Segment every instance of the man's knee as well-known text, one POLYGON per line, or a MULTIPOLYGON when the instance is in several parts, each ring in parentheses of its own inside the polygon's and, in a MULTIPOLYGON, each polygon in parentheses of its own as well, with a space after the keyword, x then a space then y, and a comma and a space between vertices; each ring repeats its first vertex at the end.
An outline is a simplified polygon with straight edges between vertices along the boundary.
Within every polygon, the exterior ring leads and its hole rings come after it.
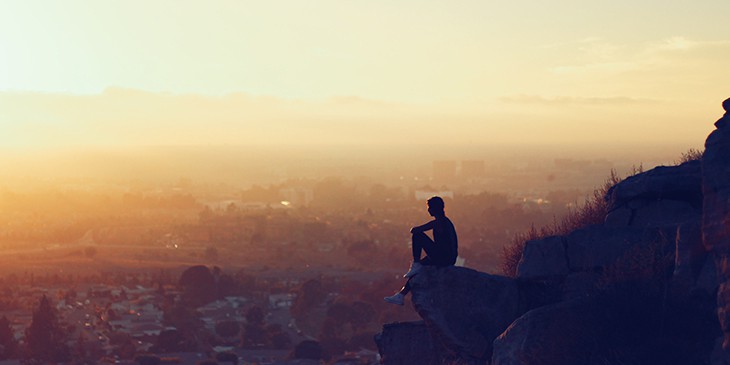
POLYGON ((430 238, 430 237, 423 232, 416 232, 412 233, 412 242, 417 245, 420 246, 430 246, 432 242, 430 238))

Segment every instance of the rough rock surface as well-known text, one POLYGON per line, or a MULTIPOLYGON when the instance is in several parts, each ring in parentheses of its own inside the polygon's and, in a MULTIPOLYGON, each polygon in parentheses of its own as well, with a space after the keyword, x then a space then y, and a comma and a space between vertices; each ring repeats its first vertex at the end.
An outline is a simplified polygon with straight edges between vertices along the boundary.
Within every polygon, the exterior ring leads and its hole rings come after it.
POLYGON ((517 268, 517 276, 521 278, 536 278, 548 276, 560 276, 569 274, 568 261, 566 250, 566 244, 562 236, 553 236, 538 240, 533 240, 526 242, 522 257, 517 268))
POLYGON ((617 364, 705 364, 710 357, 715 339, 719 332, 719 327, 713 313, 713 301, 708 297, 665 299, 662 291, 655 288, 638 286, 634 291, 610 290, 593 297, 586 297, 541 307, 528 312, 519 318, 501 335, 494 341, 494 352, 491 365, 594 365, 617 364))
POLYGON ((603 268, 612 263, 629 249, 640 243, 651 240, 643 229, 639 229, 627 227, 621 228, 607 227, 600 225, 595 225, 572 232, 565 237, 566 241, 568 262, 571 271, 583 271, 603 268))
POLYGON ((431 336, 424 322, 419 320, 418 322, 400 322, 383 325, 383 331, 375 336, 375 341, 381 355, 381 364, 386 365, 409 365, 413 364, 434 365, 439 365, 441 356, 438 349, 431 336))
POLYGON ((701 213, 702 203, 702 178, 700 161, 691 161, 677 166, 660 166, 648 171, 629 177, 617 184, 609 190, 606 197, 609 204, 606 224, 612 226, 639 226, 675 224, 682 221, 692 219, 698 219, 701 213))
POLYGON ((701 221, 691 221, 680 225, 677 230, 674 274, 673 274, 675 281, 679 282, 686 286, 692 286, 699 276, 705 265, 707 254, 702 243, 701 221))
MULTIPOLYGON (((517 269, 517 276, 521 278, 542 278, 560 275, 565 276, 571 273, 599 270, 611 264, 628 250, 639 244, 654 242, 667 238, 656 229, 649 229, 637 227, 609 227, 602 225, 594 225, 572 232, 565 236, 554 236, 539 240, 528 241, 517 269)), ((670 239, 674 240, 674 235, 671 235, 670 239)))
POLYGON ((460 267, 451 267, 439 268, 427 267, 411 279, 413 304, 416 310, 423 319, 436 340, 451 351, 450 356, 463 362, 477 364, 482 364, 492 357, 492 341, 503 332, 521 314, 521 298, 517 282, 509 278, 491 275, 460 267))
POLYGON ((712 253, 716 264, 719 284, 718 295, 718 314, 725 338, 722 346, 726 351, 730 350, 730 207, 730 129, 728 125, 730 121, 730 98, 722 104, 726 112, 722 118, 715 123, 716 129, 708 137, 705 144, 705 151, 702 163, 704 204, 702 222, 703 243, 712 253))
POLYGON ((516 320, 509 328, 494 341, 494 352, 491 365, 582 365, 589 364, 595 344, 602 342, 594 326, 599 322, 595 305, 585 300, 574 300, 540 308, 530 311, 516 320))

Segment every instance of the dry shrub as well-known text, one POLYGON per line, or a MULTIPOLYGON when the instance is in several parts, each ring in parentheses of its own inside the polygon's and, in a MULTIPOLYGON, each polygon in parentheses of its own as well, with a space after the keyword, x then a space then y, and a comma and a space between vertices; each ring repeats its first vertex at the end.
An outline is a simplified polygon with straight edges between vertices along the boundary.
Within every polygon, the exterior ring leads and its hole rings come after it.
MULTIPOLYGON (((528 232, 517 233, 509 244, 503 247, 502 258, 502 268, 503 274, 509 277, 515 277, 518 264, 521 258, 527 241, 543 239, 550 236, 566 235, 575 230, 596 224, 602 224, 606 217, 608 205, 606 195, 611 188, 622 180, 615 170, 611 170, 610 175, 601 186, 595 189, 592 194, 586 198, 583 204, 569 211, 565 216, 548 226, 537 229, 533 226, 528 232)), ((635 175, 644 171, 642 165, 638 167, 634 166, 629 176, 635 175)))
POLYGON ((605 268, 598 283, 599 289, 604 289, 625 283, 635 284, 640 283, 647 286, 662 286, 671 274, 674 263, 674 255, 673 246, 667 237, 663 235, 656 240, 647 244, 641 244, 633 246, 611 264, 605 268))
POLYGON ((502 268, 503 274, 509 277, 515 277, 518 264, 522 256, 526 242, 531 240, 535 240, 550 236, 552 227, 551 226, 543 227, 538 231, 533 224, 529 231, 516 233, 509 245, 503 246, 502 257, 502 268))
POLYGON ((684 163, 693 161, 697 161, 701 160, 704 154, 704 150, 700 150, 692 148, 689 149, 689 150, 685 152, 681 155, 679 160, 675 162, 676 165, 680 165, 684 163))

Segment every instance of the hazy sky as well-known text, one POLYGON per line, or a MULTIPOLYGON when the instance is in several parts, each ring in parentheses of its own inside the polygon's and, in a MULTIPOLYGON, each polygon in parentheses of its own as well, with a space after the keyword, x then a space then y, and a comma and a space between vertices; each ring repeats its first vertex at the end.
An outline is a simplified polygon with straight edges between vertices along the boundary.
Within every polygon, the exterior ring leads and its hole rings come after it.
POLYGON ((615 144, 639 142, 700 146, 722 111, 719 104, 730 95, 730 33, 727 28, 730 0, 687 1, 499 0, 434 1, 430 0, 268 0, 264 1, 162 0, 0 0, 0 146, 179 144, 344 144, 472 143, 615 144))

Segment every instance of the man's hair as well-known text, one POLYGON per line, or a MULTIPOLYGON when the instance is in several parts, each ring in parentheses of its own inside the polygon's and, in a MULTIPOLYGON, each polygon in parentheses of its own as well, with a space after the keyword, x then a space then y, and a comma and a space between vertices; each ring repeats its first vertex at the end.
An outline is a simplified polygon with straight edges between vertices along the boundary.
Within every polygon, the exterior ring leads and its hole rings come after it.
POLYGON ((427 202, 428 206, 437 209, 441 211, 443 211, 445 206, 444 202, 442 198, 438 196, 434 196, 427 200, 427 202))

